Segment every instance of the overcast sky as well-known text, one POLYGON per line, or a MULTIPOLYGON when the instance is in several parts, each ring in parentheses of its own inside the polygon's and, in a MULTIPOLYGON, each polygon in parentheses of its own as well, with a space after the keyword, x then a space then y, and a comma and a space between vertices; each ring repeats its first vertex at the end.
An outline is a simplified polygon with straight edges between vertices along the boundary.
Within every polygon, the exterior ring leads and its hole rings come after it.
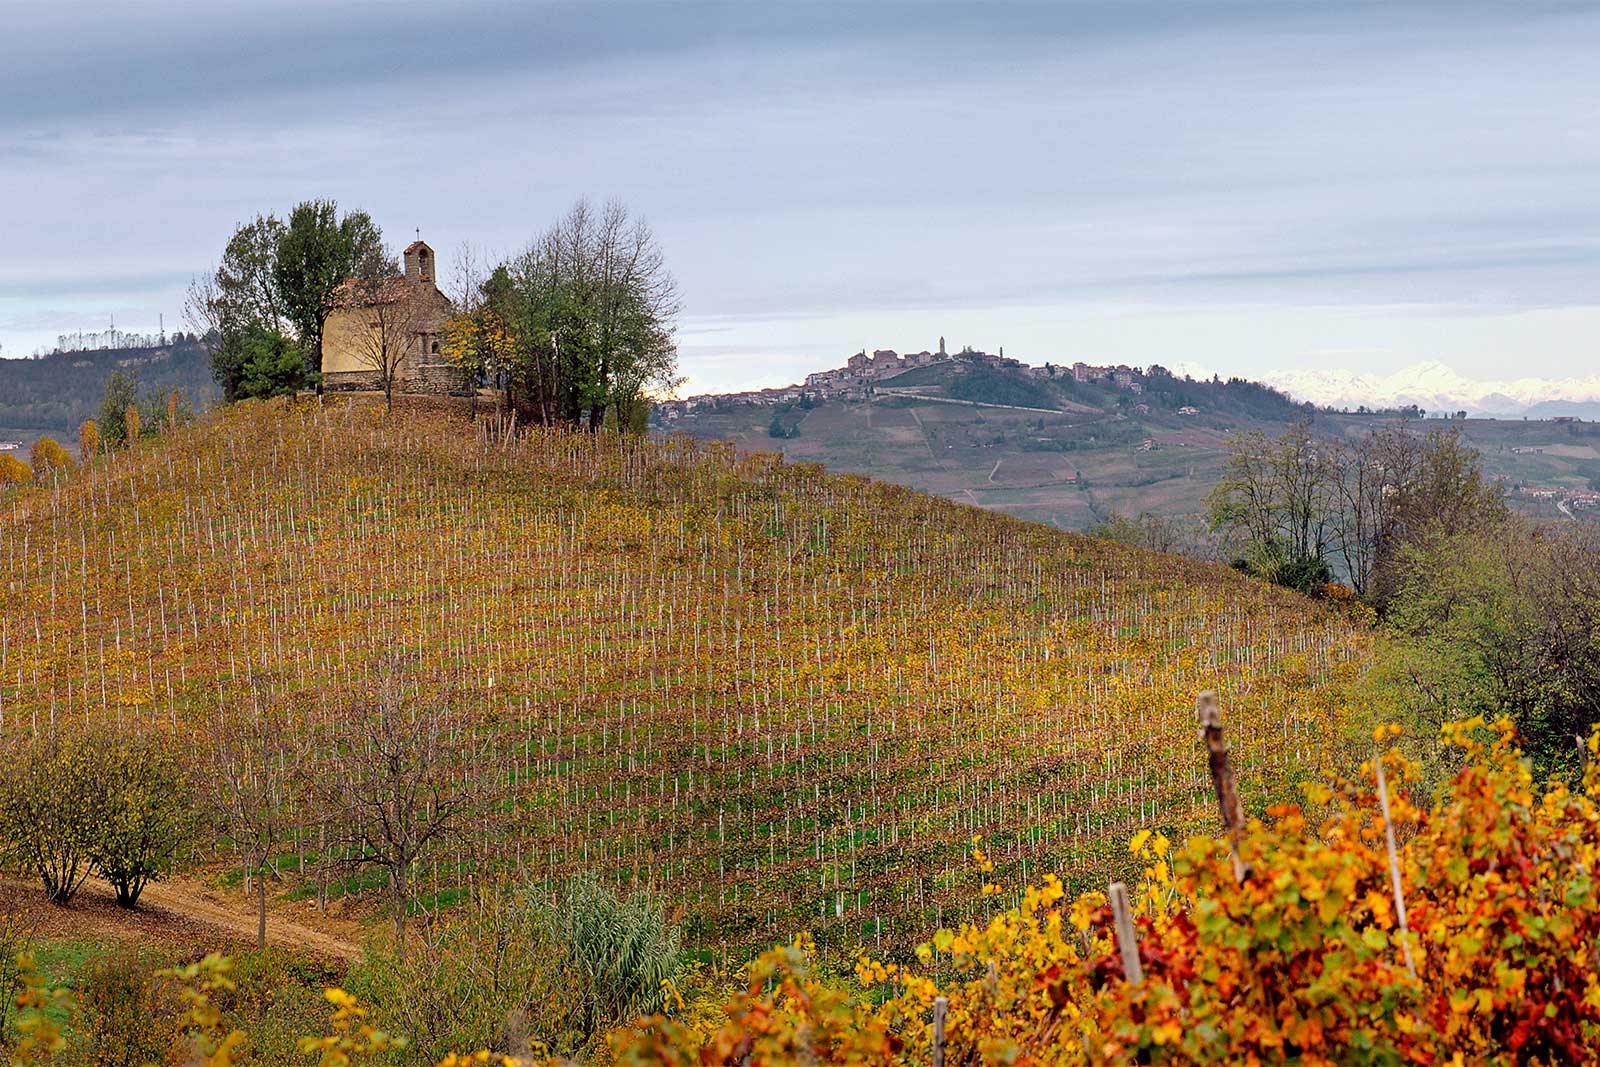
POLYGON ((1194 364, 1231 374, 1326 366, 1372 372, 1437 358, 1474 377, 1596 373, 1600 362, 1600 7, 1546 4, 1114 3, 512 2, 0 0, 0 346, 25 355, 67 329, 174 327, 189 276, 212 265, 236 222, 317 195, 370 211, 396 246, 420 232, 446 259, 461 240, 506 253, 521 247, 579 196, 620 197, 654 224, 684 292, 680 347, 691 390, 785 383, 861 348, 970 344, 1030 360, 1194 364))

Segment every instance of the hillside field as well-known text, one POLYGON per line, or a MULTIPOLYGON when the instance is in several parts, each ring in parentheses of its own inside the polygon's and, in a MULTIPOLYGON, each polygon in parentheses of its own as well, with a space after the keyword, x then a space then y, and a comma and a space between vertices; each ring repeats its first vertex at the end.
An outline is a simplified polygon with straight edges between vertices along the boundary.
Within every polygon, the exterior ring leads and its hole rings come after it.
MULTIPOLYGON (((463 833, 413 872, 426 905, 449 902, 466 886, 517 876, 543 883, 582 867, 621 887, 652 886, 701 949, 731 951, 811 930, 823 946, 904 948, 934 927, 1014 902, 982 895, 967 851, 977 835, 1009 888, 1053 871, 1081 890, 1126 865, 1129 833, 1150 826, 1175 835, 1215 825, 1215 804, 1192 718, 1196 691, 1220 691, 1245 795, 1254 807, 1292 796, 1293 783, 1339 759, 1340 713, 1370 658, 1366 631, 1326 608, 1220 569, 1086 539, 904 489, 715 443, 534 431, 517 437, 442 416, 280 402, 241 404, 80 468, 55 485, 22 487, 1 498, 0 730, 15 737, 75 716, 176 733, 198 750, 262 706, 291 708, 296 761, 314 768, 351 742, 342 722, 350 699, 400 662, 462 710, 477 753, 454 772, 494 787, 463 833)), ((277 892, 294 893, 332 858, 318 849, 317 812, 302 803, 277 892)))
MULTIPOLYGON (((1206 497, 1221 477, 1229 434, 1251 430, 1275 437, 1308 416, 1319 434, 1351 438, 1404 421, 1395 415, 1312 412, 1249 383, 1211 383, 1165 379, 1140 396, 1103 386, 1023 379, 993 371, 962 376, 943 366, 921 368, 885 380, 868 399, 828 399, 809 407, 727 402, 701 408, 670 422, 668 429, 707 439, 733 441, 743 449, 780 451, 792 461, 822 463, 831 470, 853 472, 1063 529, 1081 531, 1117 512, 1128 515, 1147 512, 1170 517, 1204 513, 1206 497), (975 404, 954 399, 974 380, 1027 389, 1029 404, 975 404), (788 436, 772 436, 774 417, 788 436), (1178 414, 1180 405, 1194 406, 1194 415, 1178 414)), ((1510 485, 1573 491, 1600 485, 1600 423, 1474 418, 1463 420, 1409 420, 1418 431, 1449 425, 1483 455, 1486 472, 1510 485)), ((1547 518, 1562 518, 1553 502, 1542 505, 1517 496, 1512 506, 1547 518)), ((987 390, 998 398, 1011 395, 1003 386, 987 390)))

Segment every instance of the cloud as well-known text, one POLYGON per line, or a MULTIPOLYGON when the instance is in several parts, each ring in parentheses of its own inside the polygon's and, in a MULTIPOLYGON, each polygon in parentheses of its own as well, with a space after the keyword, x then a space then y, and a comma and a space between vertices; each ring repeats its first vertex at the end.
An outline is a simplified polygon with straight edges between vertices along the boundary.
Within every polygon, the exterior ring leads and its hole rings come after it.
MULTIPOLYGON (((696 323, 732 322, 717 343, 748 346, 753 367, 774 343, 801 354, 852 350, 919 317, 995 315, 978 333, 1045 346, 1049 321, 1064 350, 1077 342, 1071 321, 1111 308, 1154 317, 1144 344, 1168 337, 1160 320, 1200 314, 1220 359, 1283 338, 1277 366, 1317 347, 1311 323, 1357 348, 1416 348, 1420 323, 1473 315, 1534 365, 1569 358, 1573 339, 1525 317, 1542 309, 1587 307, 1600 257, 1600 141, 1575 135, 1600 104, 1590 65, 1600 39, 1600 12, 1552 8, 1120 3, 595 3, 243 2, 110 4, 21 4, 0 44, 0 147, 0 299, 36 317, 46 308, 116 302, 178 313, 188 276, 212 264, 236 222, 317 195, 369 209, 394 238, 418 228, 447 255, 460 238, 491 248, 520 248, 578 195, 621 196, 656 225, 696 323), (1262 335, 1298 314, 1305 328, 1262 335)), ((1172 362, 1183 354, 1151 348, 1134 362, 1172 362)), ((35 344, 3 325, 8 350, 35 344)))

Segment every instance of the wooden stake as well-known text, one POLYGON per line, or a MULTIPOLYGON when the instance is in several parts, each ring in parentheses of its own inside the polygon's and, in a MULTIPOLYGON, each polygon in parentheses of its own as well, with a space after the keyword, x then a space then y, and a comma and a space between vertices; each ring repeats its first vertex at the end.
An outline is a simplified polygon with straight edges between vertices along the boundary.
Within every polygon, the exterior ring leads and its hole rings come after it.
POLYGON ((1230 846, 1230 853, 1236 881, 1242 883, 1251 876, 1251 868, 1240 857, 1238 848, 1244 825, 1243 811, 1229 757, 1229 747, 1225 739, 1215 691, 1205 690, 1197 696, 1196 711, 1202 730, 1202 738, 1207 746, 1209 768, 1218 800, 1222 824, 1230 846))
POLYGON ((1375 752, 1374 761, 1376 772, 1381 813, 1384 820, 1386 845, 1392 885, 1404 961, 1412 977, 1416 977, 1416 971, 1409 946, 1407 918, 1397 857, 1397 852, 1381 753, 1375 752))
POLYGON ((1115 932, 1126 980, 1133 986, 1142 985, 1143 975, 1125 884, 1121 882, 1112 882, 1108 888, 1108 894, 1114 917, 1115 932))
POLYGON ((937 996, 934 1001, 932 1057, 931 1062, 932 1067, 944 1067, 946 1035, 945 1029, 948 1006, 948 999, 944 996, 937 996))

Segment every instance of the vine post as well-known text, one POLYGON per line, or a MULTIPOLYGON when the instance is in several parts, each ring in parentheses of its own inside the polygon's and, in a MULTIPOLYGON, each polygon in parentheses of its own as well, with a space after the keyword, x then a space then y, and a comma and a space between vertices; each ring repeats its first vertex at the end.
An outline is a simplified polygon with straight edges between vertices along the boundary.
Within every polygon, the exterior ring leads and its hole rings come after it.
POLYGON ((1396 909, 1396 913, 1403 957, 1408 970, 1414 979, 1417 974, 1409 945, 1409 935, 1406 910, 1400 876, 1395 837, 1390 811, 1382 754, 1375 751, 1374 761, 1381 814, 1383 819, 1388 863, 1396 909))
POLYGON ((1251 868, 1240 856, 1238 848, 1244 825, 1242 806, 1229 756, 1230 749, 1224 736, 1222 722, 1215 690, 1205 690, 1197 695, 1196 709, 1208 755, 1209 768, 1218 800, 1221 819, 1230 847, 1230 852, 1236 881, 1242 883, 1251 876, 1251 868))
POLYGON ((1142 968, 1125 883, 1113 881, 1108 888, 1108 895, 1114 918, 1116 938, 1121 957, 1125 979, 1133 986, 1141 985, 1143 980, 1142 968))

